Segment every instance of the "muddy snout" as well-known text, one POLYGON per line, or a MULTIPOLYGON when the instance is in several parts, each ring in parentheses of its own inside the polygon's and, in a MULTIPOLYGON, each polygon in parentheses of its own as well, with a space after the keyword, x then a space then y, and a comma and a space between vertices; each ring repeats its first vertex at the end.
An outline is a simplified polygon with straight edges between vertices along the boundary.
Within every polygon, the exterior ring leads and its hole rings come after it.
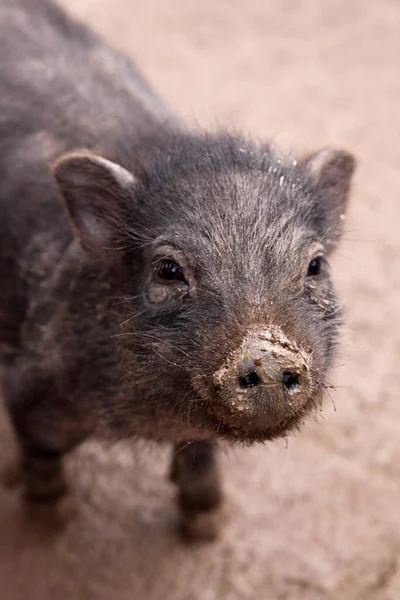
POLYGON ((312 390, 311 370, 312 356, 292 342, 278 329, 267 329, 252 333, 246 337, 235 355, 222 366, 214 375, 214 382, 219 400, 220 408, 233 426, 249 429, 273 429, 283 425, 292 418, 300 414, 310 397, 312 390))

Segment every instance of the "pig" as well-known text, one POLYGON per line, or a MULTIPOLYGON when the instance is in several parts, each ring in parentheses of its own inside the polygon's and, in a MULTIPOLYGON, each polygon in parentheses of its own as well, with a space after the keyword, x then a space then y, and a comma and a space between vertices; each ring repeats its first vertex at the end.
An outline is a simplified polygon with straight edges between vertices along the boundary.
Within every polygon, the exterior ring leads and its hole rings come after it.
POLYGON ((356 159, 345 150, 325 148, 294 160, 270 143, 257 141, 236 132, 190 129, 158 96, 131 61, 48 0, 3 0, 0 9, 0 338, 1 388, 19 443, 25 495, 29 502, 57 502, 66 490, 61 458, 89 437, 112 439, 145 438, 174 444, 170 477, 177 486, 182 530, 189 538, 215 536, 222 496, 217 449, 218 442, 250 444, 283 437, 302 423, 306 415, 319 411, 340 330, 342 309, 334 288, 328 260, 340 240, 356 159))

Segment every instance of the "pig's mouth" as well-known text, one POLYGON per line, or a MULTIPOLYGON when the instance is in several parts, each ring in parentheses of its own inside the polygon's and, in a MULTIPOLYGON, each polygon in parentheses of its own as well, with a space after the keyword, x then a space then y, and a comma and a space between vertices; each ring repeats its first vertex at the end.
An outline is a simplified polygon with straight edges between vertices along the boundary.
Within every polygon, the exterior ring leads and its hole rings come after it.
POLYGON ((293 429, 299 429, 307 415, 317 411, 321 407, 322 392, 314 389, 314 394, 310 396, 305 404, 297 412, 285 415, 278 421, 269 422, 265 414, 259 415, 255 412, 250 416, 244 411, 232 411, 231 407, 225 406, 214 399, 210 401, 197 393, 191 411, 191 423, 193 427, 204 432, 209 432, 215 437, 230 442, 251 445, 258 442, 264 442, 279 438, 286 437, 293 429), (196 410, 193 406, 197 405, 196 410))

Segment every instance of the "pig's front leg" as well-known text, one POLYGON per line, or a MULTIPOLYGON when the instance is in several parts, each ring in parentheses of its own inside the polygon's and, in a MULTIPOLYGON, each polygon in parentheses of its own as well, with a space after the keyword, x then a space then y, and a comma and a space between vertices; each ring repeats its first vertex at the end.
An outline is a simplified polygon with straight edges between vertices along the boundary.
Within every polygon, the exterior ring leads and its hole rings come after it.
POLYGON ((189 540, 210 540, 216 537, 218 530, 219 514, 218 510, 221 504, 222 496, 220 480, 216 454, 217 450, 217 445, 215 441, 201 441, 197 442, 183 442, 175 445, 170 475, 171 479, 178 487, 178 503, 181 510, 182 519, 181 530, 184 537, 189 540))
POLYGON ((3 390, 5 399, 19 444, 20 455, 18 468, 13 469, 15 473, 14 482, 10 476, 9 485, 22 483, 26 500, 40 502, 54 502, 61 498, 67 489, 63 474, 62 461, 63 456, 83 439, 82 431, 85 420, 74 413, 74 403, 59 396, 56 383, 53 379, 40 372, 34 365, 30 370, 9 369, 5 374, 3 390))
POLYGON ((20 451, 20 460, 9 465, 2 471, 1 478, 3 485, 7 488, 13 488, 22 484, 24 488, 24 496, 27 501, 38 502, 54 502, 63 496, 67 489, 63 474, 62 463, 62 455, 37 449, 22 447, 20 451))
POLYGON ((55 502, 65 494, 67 487, 64 478, 62 466, 62 454, 36 449, 22 448, 21 466, 23 482, 25 489, 25 497, 28 501, 37 502, 55 502))

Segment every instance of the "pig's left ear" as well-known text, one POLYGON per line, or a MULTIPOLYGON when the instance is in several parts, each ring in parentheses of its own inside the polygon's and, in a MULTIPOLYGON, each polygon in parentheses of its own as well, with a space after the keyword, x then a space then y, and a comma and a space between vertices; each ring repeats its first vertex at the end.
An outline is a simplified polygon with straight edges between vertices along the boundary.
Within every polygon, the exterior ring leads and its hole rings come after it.
POLYGON ((112 259, 126 232, 128 217, 128 205, 136 180, 134 176, 122 166, 100 156, 85 151, 65 154, 52 166, 53 174, 66 206, 76 235, 85 251, 94 258, 101 259, 112 259))
POLYGON ((315 215, 318 228, 322 235, 328 252, 334 249, 341 235, 351 186, 351 181, 356 165, 356 161, 353 155, 343 150, 327 148, 309 155, 299 162, 304 169, 310 180, 317 199, 317 206, 315 206, 315 215))

